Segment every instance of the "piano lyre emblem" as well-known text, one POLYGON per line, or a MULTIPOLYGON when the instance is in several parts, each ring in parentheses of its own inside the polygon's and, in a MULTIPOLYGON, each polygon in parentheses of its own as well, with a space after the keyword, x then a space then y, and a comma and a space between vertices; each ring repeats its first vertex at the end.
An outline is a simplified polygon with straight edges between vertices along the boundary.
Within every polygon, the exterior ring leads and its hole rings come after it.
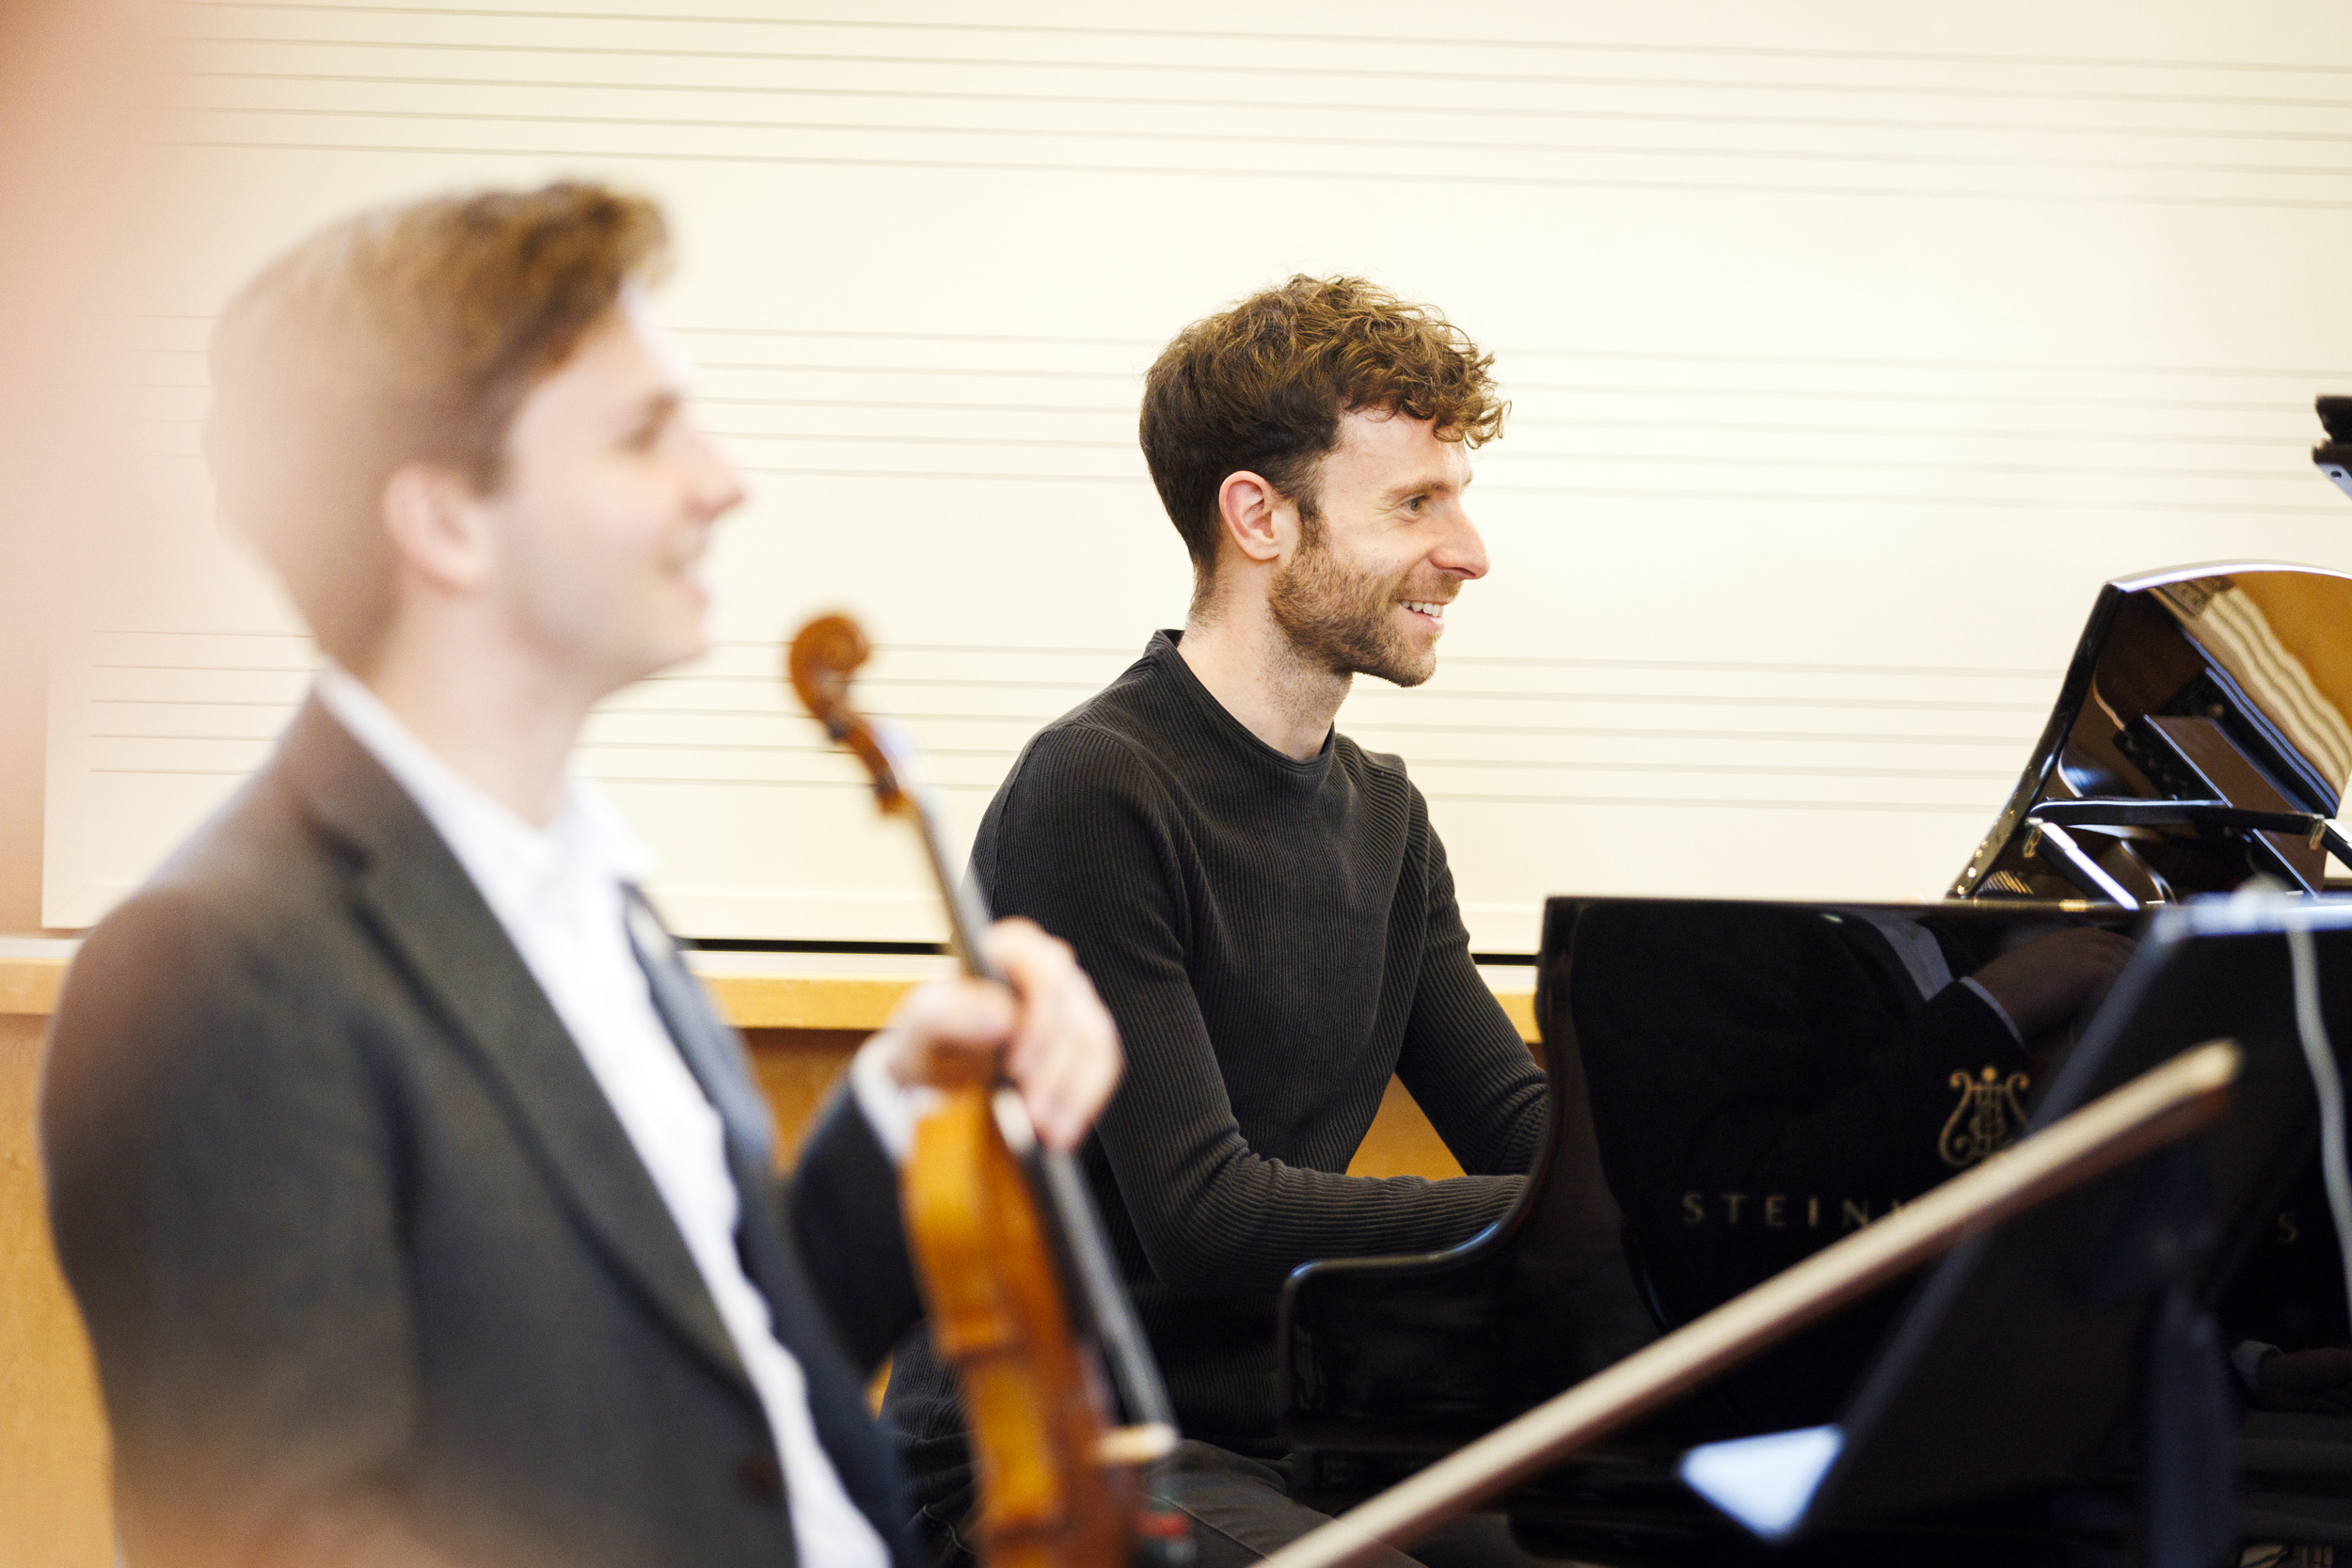
POLYGON ((1947 1165, 1963 1169, 1982 1162, 2011 1140, 2026 1120, 2022 1097, 2030 1084, 2029 1074, 2020 1071, 2002 1078, 1996 1067, 1988 1065, 1975 1077, 1963 1070, 1950 1074, 1949 1085, 1962 1093, 1938 1139, 1938 1155, 1947 1165))

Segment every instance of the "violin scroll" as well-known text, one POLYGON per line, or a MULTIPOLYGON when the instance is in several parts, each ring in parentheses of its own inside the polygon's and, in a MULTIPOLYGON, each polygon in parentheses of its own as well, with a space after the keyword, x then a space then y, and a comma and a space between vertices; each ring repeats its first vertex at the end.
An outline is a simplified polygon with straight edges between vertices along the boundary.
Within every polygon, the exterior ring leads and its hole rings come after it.
POLYGON ((812 619, 791 639, 786 661, 788 682, 807 710, 823 725, 831 738, 851 752, 866 768, 880 804, 885 812, 900 812, 909 808, 908 795, 882 734, 849 702, 849 689, 853 673, 870 657, 871 646, 859 625, 849 616, 834 613, 812 619))

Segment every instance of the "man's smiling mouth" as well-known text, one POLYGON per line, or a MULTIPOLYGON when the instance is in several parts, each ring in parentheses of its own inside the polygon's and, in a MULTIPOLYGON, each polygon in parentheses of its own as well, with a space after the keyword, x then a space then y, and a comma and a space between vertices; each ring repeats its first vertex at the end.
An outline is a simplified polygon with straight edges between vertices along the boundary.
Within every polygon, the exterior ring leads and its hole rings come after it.
POLYGON ((1437 601, 1401 601, 1407 610, 1422 615, 1441 626, 1443 621, 1445 605, 1437 601))

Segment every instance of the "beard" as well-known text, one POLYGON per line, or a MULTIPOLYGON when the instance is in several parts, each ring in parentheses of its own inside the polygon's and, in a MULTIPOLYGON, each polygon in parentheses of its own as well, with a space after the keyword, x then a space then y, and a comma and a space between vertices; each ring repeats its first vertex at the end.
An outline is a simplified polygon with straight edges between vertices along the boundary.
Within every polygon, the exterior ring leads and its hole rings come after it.
MULTIPOLYGON (((1410 571, 1391 575, 1351 572, 1315 531, 1309 534, 1273 584, 1269 608, 1274 620, 1302 659, 1340 675, 1368 674, 1406 689, 1422 684, 1435 672, 1435 650, 1416 648, 1394 621, 1393 611, 1403 598, 1410 571)), ((1437 601, 1451 596, 1438 590, 1421 596, 1437 601)))

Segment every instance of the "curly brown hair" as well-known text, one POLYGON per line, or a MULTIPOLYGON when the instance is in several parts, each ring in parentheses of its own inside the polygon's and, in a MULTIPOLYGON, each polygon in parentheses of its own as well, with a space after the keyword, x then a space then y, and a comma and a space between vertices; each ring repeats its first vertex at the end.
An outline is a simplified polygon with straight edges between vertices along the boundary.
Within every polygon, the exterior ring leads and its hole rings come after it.
POLYGON ((615 306, 626 285, 655 282, 668 263, 667 223, 653 201, 592 183, 563 182, 533 190, 453 195, 364 212, 329 225, 270 261, 235 294, 217 322, 210 349, 214 396, 204 438, 222 514, 277 570, 324 650, 349 665, 363 666, 376 649, 392 611, 393 556, 380 514, 385 483, 402 466, 420 460, 448 466, 486 495, 502 482, 507 431, 531 388, 567 359, 583 336, 615 306))
POLYGON ((1318 517, 1316 483, 1321 460, 1336 447, 1343 415, 1370 410, 1431 420, 1440 439, 1462 440, 1472 449, 1500 436, 1509 407, 1491 379, 1492 358, 1432 308, 1409 304, 1360 277, 1297 276, 1183 329, 1146 374, 1139 436, 1154 484, 1193 561, 1199 590, 1205 591, 1214 574, 1219 529, 1217 494, 1229 474, 1253 470, 1297 506, 1311 537, 1318 517))

